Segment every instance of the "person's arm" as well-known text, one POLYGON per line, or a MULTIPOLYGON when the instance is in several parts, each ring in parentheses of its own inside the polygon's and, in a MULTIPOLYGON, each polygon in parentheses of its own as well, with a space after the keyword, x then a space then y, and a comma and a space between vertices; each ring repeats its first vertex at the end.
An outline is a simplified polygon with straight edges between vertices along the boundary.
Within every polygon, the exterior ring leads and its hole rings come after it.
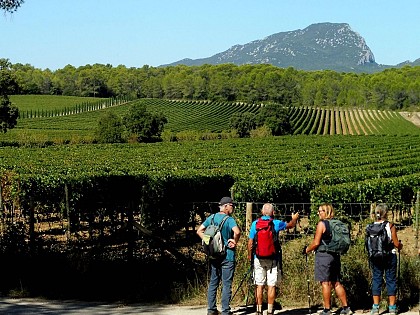
POLYGON ((395 247, 399 250, 401 250, 403 248, 403 244, 398 240, 398 238, 395 225, 391 224, 390 225, 391 235, 392 241, 395 247))
POLYGON ((306 254, 307 254, 317 249, 321 243, 322 234, 324 233, 326 229, 325 225, 321 220, 317 225, 317 227, 315 235, 313 240, 309 246, 307 247, 306 248, 306 254))
POLYGON ((251 261, 253 248, 253 239, 249 238, 248 241, 248 260, 251 261))
POLYGON ((228 239, 228 244, 229 248, 234 248, 237 244, 239 241, 240 235, 241 237, 241 232, 238 226, 235 226, 232 228, 233 234, 234 232, 233 239, 228 239))
POLYGON ((196 233, 197 233, 198 236, 202 239, 203 239, 204 234, 206 227, 202 224, 201 224, 196 233))
POLYGON ((292 213, 292 217, 291 221, 288 222, 286 226, 286 229, 290 229, 295 227, 298 219, 299 217, 299 213, 297 212, 293 214, 292 213))

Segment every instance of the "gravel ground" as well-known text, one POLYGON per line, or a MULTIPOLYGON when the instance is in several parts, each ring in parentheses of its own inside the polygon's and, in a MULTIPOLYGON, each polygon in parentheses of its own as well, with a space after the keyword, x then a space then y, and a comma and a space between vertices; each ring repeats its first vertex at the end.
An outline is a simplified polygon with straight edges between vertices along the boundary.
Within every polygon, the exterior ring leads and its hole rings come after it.
MULTIPOLYGON (((41 315, 45 314, 72 315, 90 314, 107 315, 145 314, 150 315, 206 315, 206 306, 190 306, 168 305, 127 305, 100 303, 93 303, 74 301, 65 301, 33 299, 28 299, 24 298, 20 299, 0 298, 0 314, 37 314, 41 315)), ((309 314, 307 308, 287 309, 278 311, 274 314, 290 315, 309 314)), ((251 307, 237 307, 232 309, 234 315, 255 314, 251 307)), ((407 315, 420 315, 420 309, 417 307, 410 311, 401 313, 407 315)), ((357 310, 354 314, 369 314, 368 310, 363 311, 357 310)), ((382 310, 381 315, 389 314, 382 310)), ((316 314, 313 310, 312 314, 316 314)))

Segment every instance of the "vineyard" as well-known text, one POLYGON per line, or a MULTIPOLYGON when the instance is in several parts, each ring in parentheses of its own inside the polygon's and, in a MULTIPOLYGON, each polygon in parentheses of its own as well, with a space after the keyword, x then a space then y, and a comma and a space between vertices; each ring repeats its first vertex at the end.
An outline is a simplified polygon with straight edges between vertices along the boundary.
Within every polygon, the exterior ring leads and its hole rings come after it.
POLYGON ((135 198, 151 199, 162 198, 162 204, 177 204, 189 201, 208 200, 209 196, 216 198, 221 193, 231 191, 239 201, 254 201, 269 200, 277 202, 318 202, 322 200, 333 200, 337 202, 372 202, 380 199, 392 202, 410 203, 415 191, 420 187, 420 136, 323 137, 315 136, 289 136, 258 139, 233 139, 218 141, 142 144, 58 146, 43 148, 24 148, 2 147, 0 167, 3 187, 10 186, 9 202, 16 203, 18 199, 21 205, 37 202, 45 207, 61 204, 65 185, 71 186, 78 196, 71 198, 75 202, 79 199, 94 200, 98 198, 109 198, 107 189, 120 191, 125 185, 135 198), (190 191, 196 191, 196 195, 191 195, 190 191))
MULTIPOLYGON (((75 98, 72 105, 63 106, 51 101, 61 98, 52 96, 48 97, 42 95, 46 105, 40 105, 37 110, 28 102, 28 96, 22 97, 14 96, 14 101, 21 111, 20 119, 16 128, 1 136, 0 140, 18 141, 30 135, 40 135, 54 142, 66 143, 66 139, 79 137, 92 138, 95 129, 101 116, 104 111, 112 111, 122 117, 127 111, 129 106, 134 102, 143 102, 151 112, 162 113, 169 120, 164 129, 172 132, 195 131, 220 133, 229 130, 229 122, 232 114, 249 112, 256 115, 264 105, 237 102, 197 101, 150 99, 143 99, 132 101, 123 98, 114 100, 110 99, 80 101, 84 98, 75 98), (65 138, 60 141, 55 140, 65 138)), ((364 110, 352 108, 290 107, 290 121, 293 127, 293 134, 318 135, 395 135, 420 134, 420 128, 402 117, 398 112, 374 110, 364 110)))
MULTIPOLYGON (((205 275, 205 264, 192 253, 197 244, 194 229, 207 213, 214 211, 215 202, 223 195, 232 195, 243 206, 251 202, 257 204, 269 201, 283 206, 281 215, 286 219, 292 209, 298 206, 306 220, 303 231, 309 232, 314 209, 321 201, 333 202, 339 215, 344 216, 360 227, 366 220, 371 204, 380 201, 387 202, 411 230, 413 208, 420 189, 420 135, 418 129, 399 115, 390 112, 320 109, 300 107, 291 109, 291 118, 296 127, 294 135, 279 137, 149 143, 52 145, 44 146, 0 146, 0 162, 1 256, 9 272, 3 278, 0 288, 1 293, 19 286, 22 291, 27 287, 31 294, 85 298, 148 300, 155 298, 156 289, 166 298, 183 288, 200 273, 205 275), (76 285, 80 288, 76 293, 72 288, 76 285)), ((262 106, 225 102, 172 101, 145 99, 148 109, 167 114, 170 128, 201 128, 215 131, 224 129, 231 114, 238 111, 258 113, 262 106)), ((87 135, 94 129, 101 112, 111 110, 121 115, 127 110, 130 103, 52 117, 22 118, 18 127, 10 132, 28 134, 50 132, 50 136, 72 132, 87 135)), ((406 281, 407 287, 414 287, 415 283, 406 281)), ((244 222, 238 207, 238 220, 244 222)), ((355 246, 353 255, 360 257, 355 246)), ((355 274, 361 273, 356 263, 355 274)), ((9 132, 1 138, 6 142, 9 132)))

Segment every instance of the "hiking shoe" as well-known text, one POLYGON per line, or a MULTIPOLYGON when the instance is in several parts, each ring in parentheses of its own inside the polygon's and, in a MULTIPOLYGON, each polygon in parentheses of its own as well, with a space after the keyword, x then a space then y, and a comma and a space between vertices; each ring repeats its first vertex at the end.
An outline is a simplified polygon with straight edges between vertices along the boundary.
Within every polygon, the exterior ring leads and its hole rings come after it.
POLYGON ((343 308, 340 313, 340 314, 344 314, 348 315, 353 314, 353 313, 350 308, 351 307, 345 307, 347 308, 343 308))
POLYGON ((274 315, 274 311, 272 312, 267 312, 267 315, 274 315))
POLYGON ((256 315, 263 315, 263 313, 262 312, 258 312, 257 310, 256 315))
POLYGON ((395 306, 389 306, 389 314, 397 314, 397 307, 395 306))
POLYGON ((320 313, 318 314, 322 315, 331 315, 331 311, 326 311, 324 310, 320 313))
POLYGON ((370 314, 373 315, 379 315, 379 307, 373 307, 371 310, 370 314))

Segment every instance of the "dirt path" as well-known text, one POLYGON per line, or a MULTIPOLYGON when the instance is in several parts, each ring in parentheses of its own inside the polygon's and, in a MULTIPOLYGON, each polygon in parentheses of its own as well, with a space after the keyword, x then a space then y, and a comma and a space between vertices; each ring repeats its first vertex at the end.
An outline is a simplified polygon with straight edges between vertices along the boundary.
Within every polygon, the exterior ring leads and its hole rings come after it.
MULTIPOLYGON (((34 314, 41 315, 46 314, 69 315, 93 314, 98 315, 115 315, 119 314, 124 315, 136 314, 159 315, 206 315, 206 306, 200 306, 159 305, 128 305, 101 303, 93 303, 73 301, 65 301, 33 299, 22 299, 0 298, 0 314, 17 314, 21 315, 26 314, 34 314)), ((297 308, 293 309, 286 309, 274 312, 275 314, 290 315, 300 315, 309 314, 308 308, 297 308)), ((232 309, 234 315, 238 315, 255 314, 255 311, 250 307, 237 307, 232 309)), ((419 307, 413 308, 413 310, 401 313, 403 315, 420 315, 419 307)), ((354 314, 368 314, 368 311, 357 310, 354 314)), ((382 311, 382 315, 389 314, 382 311)), ((317 314, 314 310, 311 314, 317 314)))
POLYGON ((420 127, 420 112, 400 112, 401 115, 406 119, 410 121, 417 126, 420 127))

